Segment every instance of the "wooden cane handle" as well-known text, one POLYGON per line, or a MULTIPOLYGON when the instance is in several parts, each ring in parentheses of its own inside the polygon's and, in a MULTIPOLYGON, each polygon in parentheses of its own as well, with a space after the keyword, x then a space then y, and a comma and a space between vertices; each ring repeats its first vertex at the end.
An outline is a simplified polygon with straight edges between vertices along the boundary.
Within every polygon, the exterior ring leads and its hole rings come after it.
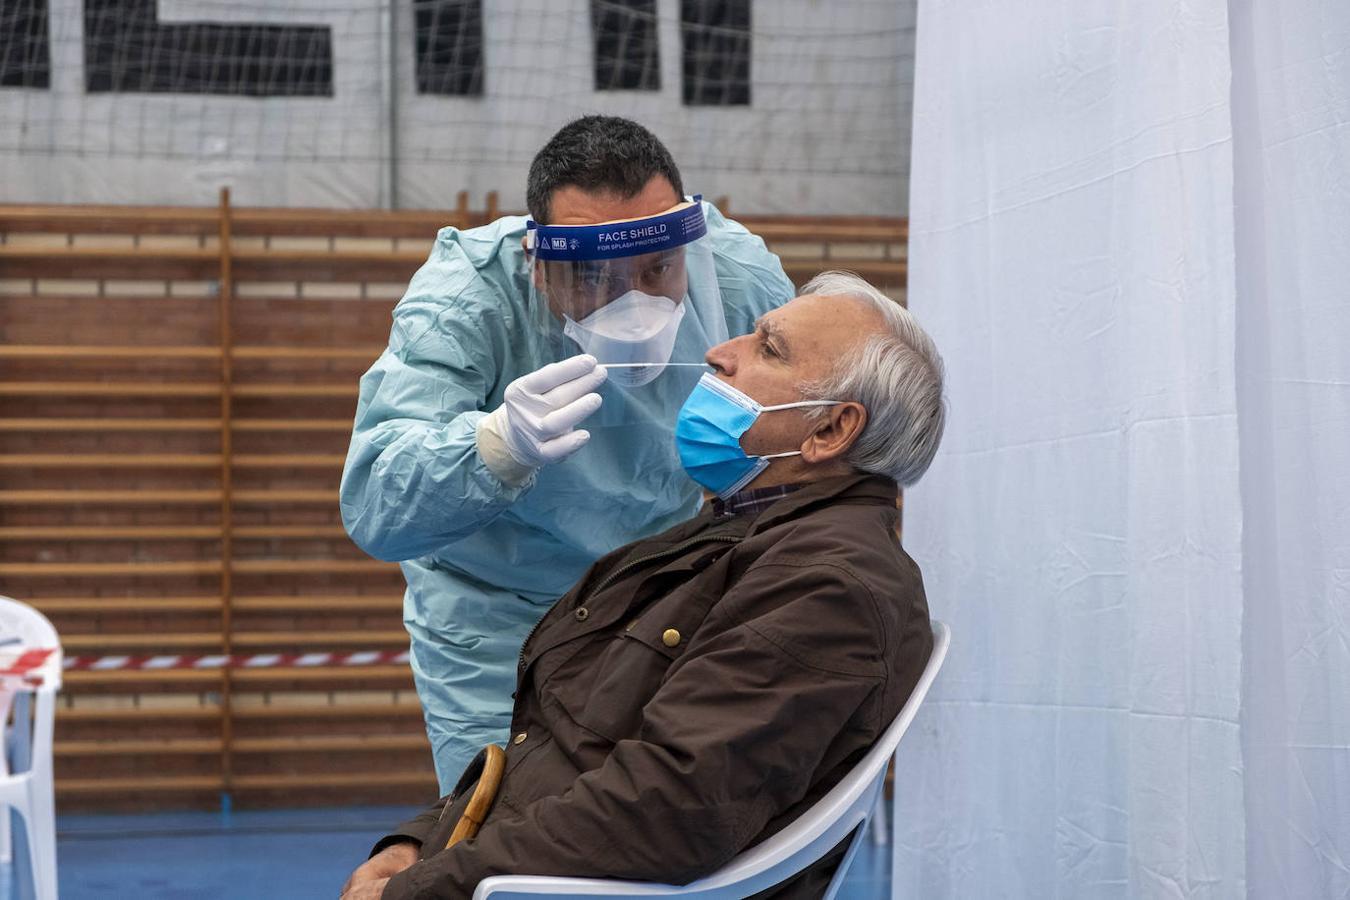
POLYGON ((446 849, 461 841, 475 836, 491 807, 502 780, 506 759, 504 749, 495 745, 488 745, 485 749, 485 757, 483 771, 465 809, 446 844, 446 849))

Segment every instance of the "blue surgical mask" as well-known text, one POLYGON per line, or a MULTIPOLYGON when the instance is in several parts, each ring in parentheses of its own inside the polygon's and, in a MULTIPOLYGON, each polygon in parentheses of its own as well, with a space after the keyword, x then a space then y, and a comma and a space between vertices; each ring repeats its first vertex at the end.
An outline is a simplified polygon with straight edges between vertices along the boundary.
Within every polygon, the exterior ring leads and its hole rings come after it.
POLYGON ((763 406, 752 398, 711 374, 704 374, 680 410, 675 431, 676 445, 683 467, 693 480, 723 499, 730 497, 754 480, 773 459, 800 455, 801 450, 753 457, 746 454, 740 444, 740 438, 750 428, 761 413, 792 408, 836 405, 844 401, 812 400, 768 406, 763 406))

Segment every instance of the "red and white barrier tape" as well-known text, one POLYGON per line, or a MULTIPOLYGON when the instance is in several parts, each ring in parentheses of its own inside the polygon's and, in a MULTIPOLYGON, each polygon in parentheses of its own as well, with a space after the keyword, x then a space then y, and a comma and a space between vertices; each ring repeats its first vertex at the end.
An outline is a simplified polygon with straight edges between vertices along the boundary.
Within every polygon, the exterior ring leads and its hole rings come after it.
MULTIPOLYGON (((63 658, 63 668, 67 671, 156 671, 182 669, 198 670, 335 667, 354 667, 384 664, 406 664, 409 660, 409 651, 365 651, 341 653, 323 652, 281 654, 233 654, 72 656, 63 658)), ((41 670, 55 651, 52 647, 0 651, 0 690, 7 679, 16 679, 30 685, 40 685, 43 681, 41 670)))
MULTIPOLYGON (((409 651, 366 651, 342 653, 321 652, 301 653, 162 655, 67 656, 64 660, 64 670, 69 671, 140 671, 186 669, 202 670, 221 669, 300 668, 326 666, 344 667, 408 663, 409 651)), ((46 654, 51 651, 34 651, 46 654)))

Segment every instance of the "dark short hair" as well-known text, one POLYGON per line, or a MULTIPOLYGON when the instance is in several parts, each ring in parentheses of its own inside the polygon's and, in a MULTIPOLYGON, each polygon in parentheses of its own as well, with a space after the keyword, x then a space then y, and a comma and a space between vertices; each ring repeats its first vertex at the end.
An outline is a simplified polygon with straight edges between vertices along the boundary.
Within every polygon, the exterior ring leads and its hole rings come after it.
POLYGON ((553 191, 570 184, 589 192, 608 192, 628 199, 639 194, 652 178, 659 175, 668 179, 679 198, 683 198, 683 187, 679 172, 669 151, 653 133, 634 121, 614 116, 588 115, 572 121, 559 130, 536 155, 529 169, 526 199, 530 214, 535 221, 545 224, 549 221, 553 191))

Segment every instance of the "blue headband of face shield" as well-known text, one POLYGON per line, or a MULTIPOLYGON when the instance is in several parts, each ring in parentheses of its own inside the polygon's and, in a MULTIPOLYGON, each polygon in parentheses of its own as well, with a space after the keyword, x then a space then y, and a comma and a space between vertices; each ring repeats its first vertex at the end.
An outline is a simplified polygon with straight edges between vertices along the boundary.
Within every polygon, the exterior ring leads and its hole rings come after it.
POLYGON ((588 225, 547 225, 528 220, 526 226, 530 245, 537 258, 544 261, 591 262, 658 253, 680 247, 706 236, 707 228, 701 203, 702 195, 695 195, 691 205, 654 216, 622 222, 588 225))
POLYGON ((694 481, 723 499, 730 497, 754 480, 774 459, 799 455, 801 450, 750 457, 741 446, 740 438, 753 424, 761 413, 794 408, 836 405, 845 401, 827 400, 812 400, 765 406, 711 374, 704 374, 680 410, 675 431, 676 445, 683 467, 694 481))

